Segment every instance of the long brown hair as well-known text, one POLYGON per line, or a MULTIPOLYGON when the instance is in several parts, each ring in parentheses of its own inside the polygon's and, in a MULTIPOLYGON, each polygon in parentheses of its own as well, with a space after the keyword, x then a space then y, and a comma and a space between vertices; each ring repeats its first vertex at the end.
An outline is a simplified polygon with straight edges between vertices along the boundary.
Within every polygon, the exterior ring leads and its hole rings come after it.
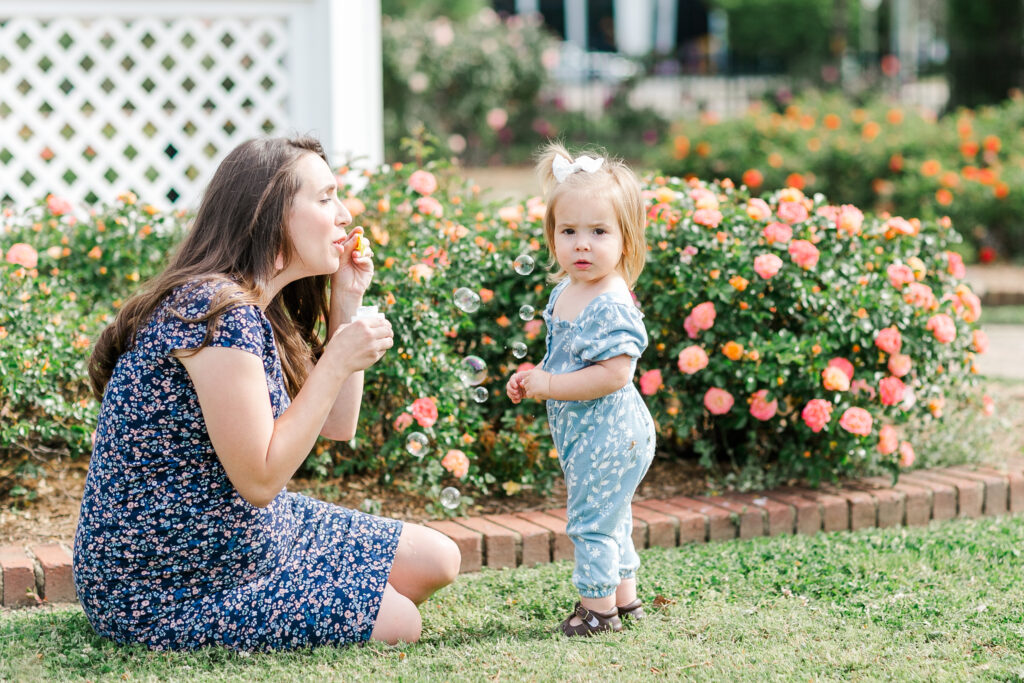
MULTIPOLYGON (((93 349, 88 368, 92 391, 101 400, 119 357, 134 346, 136 334, 166 297, 179 287, 191 282, 220 281, 227 283, 217 293, 208 311, 198 319, 179 317, 190 322, 207 322, 207 332, 200 348, 209 343, 218 320, 224 312, 241 304, 256 305, 276 271, 275 261, 279 252, 287 262, 291 256, 291 245, 285 230, 285 221, 301 182, 296 172, 297 161, 310 152, 328 161, 320 143, 312 137, 252 139, 237 146, 221 163, 208 186, 190 230, 164 270, 124 304, 112 324, 103 330, 93 349)), ((265 310, 273 329, 289 394, 293 397, 305 381, 310 361, 321 356, 324 344, 318 329, 328 313, 327 291, 328 275, 303 278, 285 286, 265 310)))

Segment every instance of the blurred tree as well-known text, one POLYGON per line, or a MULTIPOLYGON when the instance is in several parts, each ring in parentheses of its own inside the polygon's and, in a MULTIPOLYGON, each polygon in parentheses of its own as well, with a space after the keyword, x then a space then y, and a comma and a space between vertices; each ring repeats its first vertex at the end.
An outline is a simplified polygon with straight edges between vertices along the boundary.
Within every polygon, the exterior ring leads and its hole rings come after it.
POLYGON ((439 16, 446 16, 455 21, 462 21, 477 13, 481 9, 491 5, 487 0, 382 0, 381 4, 382 14, 394 17, 401 17, 414 14, 420 16, 431 18, 439 16))
POLYGON ((949 107, 973 106, 998 102, 1006 98, 1011 88, 1024 86, 1024 60, 1022 56, 1022 34, 1024 30, 1024 2, 1020 0, 948 0, 949 53, 948 74, 950 85, 949 107))

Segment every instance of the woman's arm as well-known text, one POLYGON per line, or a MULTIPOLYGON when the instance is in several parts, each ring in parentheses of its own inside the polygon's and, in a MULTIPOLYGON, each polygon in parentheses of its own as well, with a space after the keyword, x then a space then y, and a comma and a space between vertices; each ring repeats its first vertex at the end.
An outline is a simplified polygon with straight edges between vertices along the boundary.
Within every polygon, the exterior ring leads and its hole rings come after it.
POLYGON ((263 508, 274 499, 308 455, 337 401, 339 392, 365 368, 377 361, 392 344, 391 326, 384 320, 360 320, 340 328, 330 340, 323 355, 290 405, 278 419, 274 420, 261 357, 242 350, 222 347, 205 347, 193 355, 180 358, 194 384, 211 442, 230 480, 242 497, 252 504, 263 508))
POLYGON ((579 401, 596 399, 617 391, 628 384, 631 378, 631 358, 627 355, 622 355, 598 362, 585 368, 570 373, 554 374, 536 368, 522 373, 517 373, 518 381, 526 397, 541 400, 550 399, 568 401, 579 401))
MULTIPOLYGON (((356 432, 363 390, 364 372, 358 371, 351 374, 343 383, 335 397, 320 432, 321 436, 338 441, 346 441, 352 439, 356 432)), ((362 303, 362 294, 336 294, 332 287, 328 320, 328 332, 336 331, 341 325, 351 322, 354 313, 362 303)))

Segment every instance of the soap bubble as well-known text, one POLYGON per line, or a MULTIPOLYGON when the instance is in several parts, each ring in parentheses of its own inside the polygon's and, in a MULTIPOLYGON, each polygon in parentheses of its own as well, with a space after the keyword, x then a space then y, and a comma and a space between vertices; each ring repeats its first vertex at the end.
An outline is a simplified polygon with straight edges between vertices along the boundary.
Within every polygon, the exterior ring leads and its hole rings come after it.
POLYGON ((410 454, 420 459, 424 457, 428 451, 428 447, 429 441, 427 436, 420 432, 412 432, 407 437, 405 447, 410 454))
POLYGON ((448 509, 454 509, 459 506, 461 499, 461 495, 458 489, 451 487, 445 487, 440 494, 440 501, 443 506, 448 509))
POLYGON ((525 254, 520 254, 514 261, 514 268, 517 273, 521 275, 528 275, 534 270, 535 262, 532 256, 525 254))
POLYGON ((472 313, 478 310, 481 302, 481 298, 477 293, 470 289, 465 287, 459 287, 454 294, 454 301, 456 306, 461 310, 467 313, 472 313))
POLYGON ((517 341, 512 343, 510 348, 512 353, 515 358, 520 359, 524 358, 527 354, 528 350, 526 344, 520 341, 517 341))
POLYGON ((470 355, 465 357, 462 361, 457 371, 459 379, 467 386, 475 386, 481 384, 487 376, 487 367, 485 361, 477 356, 470 355))
POLYGON ((489 394, 488 390, 484 387, 476 387, 472 393, 473 400, 478 403, 483 403, 487 401, 489 394))
POLYGON ((522 320, 527 321, 534 319, 535 311, 534 307, 528 304, 524 304, 519 310, 519 316, 522 320))

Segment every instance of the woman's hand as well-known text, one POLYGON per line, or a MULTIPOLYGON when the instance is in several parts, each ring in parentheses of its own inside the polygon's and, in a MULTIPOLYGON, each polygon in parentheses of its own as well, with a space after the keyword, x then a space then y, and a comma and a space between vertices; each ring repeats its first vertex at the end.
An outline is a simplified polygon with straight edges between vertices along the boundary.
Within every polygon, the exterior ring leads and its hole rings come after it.
POLYGON ((369 244, 362 227, 357 226, 350 231, 344 240, 339 269, 331 275, 331 283, 332 291, 344 296, 360 298, 369 286, 374 273, 373 252, 369 245, 362 254, 356 249, 361 237, 369 244))
POLYGON ((391 323, 384 317, 377 318, 363 318, 347 324, 340 325, 333 334, 321 362, 327 357, 339 360, 353 372, 364 370, 379 361, 389 348, 393 347, 393 331, 391 323))

